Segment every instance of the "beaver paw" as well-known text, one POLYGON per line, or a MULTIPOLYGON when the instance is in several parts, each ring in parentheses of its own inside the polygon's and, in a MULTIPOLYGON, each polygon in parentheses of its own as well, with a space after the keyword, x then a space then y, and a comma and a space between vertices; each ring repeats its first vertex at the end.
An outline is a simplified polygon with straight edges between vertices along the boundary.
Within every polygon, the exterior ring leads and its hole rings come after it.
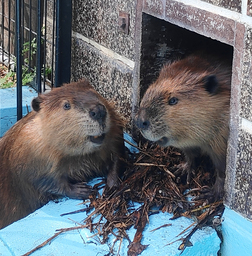
POLYGON ((79 182, 81 183, 72 184, 70 185, 70 189, 66 194, 69 198, 76 199, 88 199, 91 194, 97 194, 97 189, 93 189, 92 186, 88 185, 84 182, 79 182))
POLYGON ((222 187, 215 183, 213 187, 212 188, 208 187, 202 187, 200 191, 201 194, 198 196, 194 197, 194 200, 199 200, 204 199, 209 203, 211 203, 223 200, 224 192, 223 187, 222 187))
POLYGON ((187 184, 189 184, 191 180, 191 174, 193 170, 191 169, 189 164, 186 161, 185 163, 181 163, 177 165, 173 168, 175 171, 173 173, 176 177, 177 182, 179 182, 181 178, 181 177, 186 175, 186 180, 187 184))

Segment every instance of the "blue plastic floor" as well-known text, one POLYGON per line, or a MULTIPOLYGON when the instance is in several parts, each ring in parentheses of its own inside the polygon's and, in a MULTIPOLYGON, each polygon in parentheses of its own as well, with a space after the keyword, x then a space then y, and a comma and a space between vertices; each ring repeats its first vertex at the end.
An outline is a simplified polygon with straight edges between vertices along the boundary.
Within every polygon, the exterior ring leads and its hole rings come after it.
MULTIPOLYGON (((7 130, 17 121, 16 96, 16 87, 14 88, 4 89, 0 89, 0 137, 2 137, 7 130)), ((37 94, 32 88, 27 86, 23 86, 22 89, 23 99, 22 104, 23 102, 23 115, 27 115, 27 109, 31 110, 30 105, 31 102, 33 98, 37 96, 37 94)))
MULTIPOLYGON (((86 216, 84 212, 76 214, 68 215, 62 217, 59 215, 83 208, 82 201, 66 199, 58 203, 50 202, 45 206, 23 219, 16 222, 0 231, 0 255, 9 256, 19 256, 24 254, 31 250, 55 234, 56 230, 69 227, 73 227, 81 223, 86 216)), ((142 253, 143 256, 147 255, 176 256, 180 255, 181 251, 177 250, 182 241, 178 241, 170 245, 167 244, 177 240, 180 236, 176 236, 194 222, 192 220, 182 217, 175 220, 168 220, 173 216, 167 213, 160 213, 151 216, 143 234, 142 244, 149 245, 142 253), (171 224, 171 226, 165 227, 152 232, 152 230, 165 224, 171 224)), ((61 234, 45 246, 32 254, 35 256, 43 256, 47 255, 54 256, 84 255, 95 256, 99 255, 103 256, 108 254, 113 243, 114 237, 112 234, 107 244, 100 244, 100 236, 94 236, 87 228, 78 230, 70 231, 61 234)), ((220 246, 220 241, 214 229, 207 227, 196 232, 191 239, 193 246, 186 248, 182 255, 185 256, 216 256, 220 246)), ((121 247, 120 256, 127 256, 127 251, 128 242, 125 238, 121 247)), ((133 240, 136 230, 132 227, 128 232, 129 238, 133 240)), ((118 241, 114 249, 115 256, 116 255, 119 243, 118 241)))

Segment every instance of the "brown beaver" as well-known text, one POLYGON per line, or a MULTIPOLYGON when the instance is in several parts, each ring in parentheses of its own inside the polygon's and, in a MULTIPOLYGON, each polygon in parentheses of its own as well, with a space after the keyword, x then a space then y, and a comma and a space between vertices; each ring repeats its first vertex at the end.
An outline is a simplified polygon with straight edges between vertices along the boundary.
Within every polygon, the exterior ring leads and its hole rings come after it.
POLYGON ((88 81, 84 80, 78 82, 67 84, 59 88, 55 88, 47 94, 40 95, 32 101, 33 111, 15 124, 4 136, 0 141, 0 229, 34 211, 49 201, 52 196, 66 196, 77 199, 87 199, 92 189, 84 183, 93 177, 107 175, 107 185, 111 187, 118 184, 121 167, 119 157, 124 154, 123 135, 123 123, 110 104, 95 91, 88 81))
POLYGON ((208 61, 206 57, 202 58, 196 55, 191 55, 184 59, 172 63, 163 67, 157 80, 146 91, 141 102, 139 110, 135 118, 136 124, 145 138, 151 141, 157 142, 160 146, 173 146, 179 148, 184 152, 187 162, 186 168, 189 174, 195 167, 195 159, 200 155, 208 155, 211 159, 216 170, 216 180, 213 188, 208 195, 212 194, 212 200, 223 196, 226 161, 226 151, 229 132, 229 119, 231 76, 231 65, 225 64, 214 60, 208 61))

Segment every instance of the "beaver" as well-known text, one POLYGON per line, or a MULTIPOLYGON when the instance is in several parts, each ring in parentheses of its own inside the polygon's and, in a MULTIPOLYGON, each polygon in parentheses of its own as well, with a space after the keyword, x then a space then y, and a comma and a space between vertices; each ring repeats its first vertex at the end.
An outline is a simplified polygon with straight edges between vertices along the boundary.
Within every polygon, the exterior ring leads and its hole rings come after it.
POLYGON ((85 183, 94 177, 107 175, 107 184, 109 188, 118 185, 123 166, 120 160, 124 153, 123 132, 123 122, 110 103, 97 93, 86 79, 76 82, 65 84, 60 88, 55 88, 46 94, 41 94, 32 100, 32 111, 26 116, 17 122, 3 137, 0 142, 0 229, 25 216, 44 205, 52 198, 64 196, 75 199, 87 199, 94 190, 85 183))
POLYGON ((216 180, 214 185, 203 197, 209 198, 209 202, 223 197, 225 175, 227 142, 229 134, 229 116, 230 102, 231 80, 231 65, 227 62, 221 62, 217 59, 193 54, 164 66, 161 70, 158 78, 147 90, 142 98, 138 112, 135 117, 135 123, 144 137, 149 140, 156 142, 162 147, 173 146, 184 151, 186 162, 183 168, 189 176, 192 170, 196 169, 196 159, 202 156, 206 155, 212 160, 213 166, 216 171, 216 180))

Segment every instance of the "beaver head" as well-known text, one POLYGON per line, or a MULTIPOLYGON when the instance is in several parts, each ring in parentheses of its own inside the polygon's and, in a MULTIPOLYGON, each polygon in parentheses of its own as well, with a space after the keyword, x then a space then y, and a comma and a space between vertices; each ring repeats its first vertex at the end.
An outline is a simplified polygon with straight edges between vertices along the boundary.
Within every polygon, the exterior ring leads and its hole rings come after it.
POLYGON ((230 69, 226 70, 219 67, 211 65, 205 60, 198 57, 188 57, 187 59, 181 60, 165 66, 161 71, 158 79, 147 90, 142 99, 139 110, 135 118, 136 124, 145 138, 151 141, 156 142, 162 146, 173 146, 181 149, 191 147, 203 147, 215 138, 220 131, 227 130, 221 134, 227 136, 228 129, 229 109, 230 83, 230 69))
POLYGON ((40 131, 36 131, 46 144, 48 141, 48 147, 53 150, 56 150, 64 154, 71 155, 91 153, 97 149, 97 147, 101 147, 106 136, 110 129, 110 116, 107 108, 108 104, 103 97, 101 97, 87 81, 83 80, 82 82, 67 84, 59 88, 54 89, 48 93, 40 95, 32 101, 32 107, 36 114, 33 122, 41 123, 35 127, 40 127, 40 131))

